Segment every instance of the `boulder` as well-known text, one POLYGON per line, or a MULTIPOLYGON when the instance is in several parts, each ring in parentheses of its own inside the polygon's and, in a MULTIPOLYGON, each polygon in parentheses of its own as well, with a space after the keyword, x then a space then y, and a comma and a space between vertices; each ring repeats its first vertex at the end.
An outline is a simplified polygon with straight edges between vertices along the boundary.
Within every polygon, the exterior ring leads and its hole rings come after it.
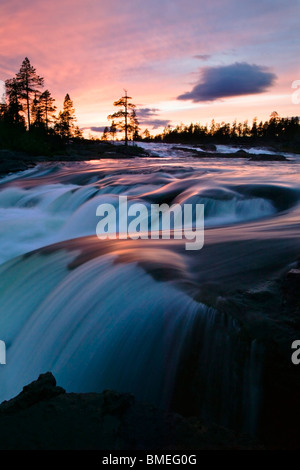
POLYGON ((295 306, 300 306, 300 267, 296 267, 298 268, 291 269, 286 275, 283 281, 282 288, 284 297, 287 302, 295 306))
POLYGON ((197 418, 185 418, 175 413, 165 411, 148 404, 138 403, 131 394, 106 390, 102 393, 66 393, 62 388, 57 386, 53 374, 49 372, 40 376, 38 380, 24 387, 22 391, 17 397, 0 405, 0 450, 93 450, 158 450, 237 449, 253 449, 261 447, 254 444, 250 438, 213 424, 205 425, 197 418))
POLYGON ((14 413, 19 410, 26 409, 32 406, 37 403, 47 400, 63 393, 65 393, 64 389, 56 386, 56 380, 52 373, 48 372, 44 374, 41 374, 37 380, 26 386, 24 386, 22 392, 14 398, 8 401, 3 402, 0 406, 0 414, 7 413, 14 413))
POLYGON ((18 160, 0 160, 0 174, 7 174, 11 172, 16 172, 25 170, 28 168, 28 164, 22 161, 18 160))
POLYGON ((212 144, 202 144, 198 146, 200 147, 198 148, 200 148, 205 151, 212 152, 216 152, 217 150, 217 149, 216 145, 212 144))
POLYGON ((250 160, 253 161, 288 161, 288 159, 282 155, 272 154, 252 154, 250 160))

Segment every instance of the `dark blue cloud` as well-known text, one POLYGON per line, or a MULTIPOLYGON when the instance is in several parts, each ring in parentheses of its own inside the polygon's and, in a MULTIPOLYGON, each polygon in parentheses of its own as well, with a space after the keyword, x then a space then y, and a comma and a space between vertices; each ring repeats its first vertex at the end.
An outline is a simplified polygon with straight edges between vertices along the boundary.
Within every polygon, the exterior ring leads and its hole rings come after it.
POLYGON ((159 111, 159 109, 157 108, 138 108, 136 112, 137 112, 138 117, 140 120, 149 118, 150 117, 157 115, 157 114, 159 111))
POLYGON ((159 112, 159 109, 155 108, 140 108, 136 110, 137 114, 137 117, 139 121, 140 124, 151 127, 155 129, 162 127, 166 127, 170 122, 170 120, 159 119, 157 116, 159 112))
MULTIPOLYGON (((106 127, 109 129, 110 127, 109 123, 107 126, 100 126, 86 127, 82 127, 81 130, 85 130, 101 133, 103 133, 106 127)), ((117 128, 117 132, 121 132, 118 130, 117 128)))
POLYGON ((201 77, 201 81, 190 91, 178 96, 178 100, 191 100, 195 102, 212 101, 221 98, 261 93, 267 90, 274 82, 276 78, 275 74, 270 72, 264 67, 253 64, 244 63, 236 63, 225 66, 207 67, 202 70, 201 77))
POLYGON ((153 130, 154 129, 157 129, 161 127, 167 127, 171 121, 170 120, 156 119, 151 119, 146 122, 143 123, 143 125, 151 126, 153 130))
POLYGON ((108 126, 101 126, 97 127, 96 126, 88 128, 92 131, 97 132, 104 132, 104 130, 106 127, 110 127, 108 126))

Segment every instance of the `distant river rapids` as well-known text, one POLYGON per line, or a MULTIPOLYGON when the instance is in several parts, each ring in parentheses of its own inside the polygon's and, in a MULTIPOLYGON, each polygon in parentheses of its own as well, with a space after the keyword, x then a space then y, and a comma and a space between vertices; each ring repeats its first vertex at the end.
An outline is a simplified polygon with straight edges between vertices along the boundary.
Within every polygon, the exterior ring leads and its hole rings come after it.
MULTIPOLYGON (((300 253, 300 182, 299 177, 300 157, 289 155, 289 162, 252 162, 241 159, 199 159, 169 145, 144 145, 156 158, 41 164, 29 170, 0 179, 0 339, 6 342, 8 364, 0 366, 0 401, 11 398, 42 372, 52 371, 60 385, 72 392, 88 392, 109 389, 133 393, 138 400, 200 416, 207 420, 254 434, 260 414, 262 395, 262 378, 267 342, 274 320, 263 315, 257 307, 253 316, 242 301, 239 309, 236 299, 245 293, 249 296, 268 291, 269 285, 291 266, 300 253), (117 205, 119 195, 128 196, 128 201, 149 204, 204 203, 205 222, 204 247, 198 251, 185 251, 184 240, 99 240, 96 236, 96 207, 104 202, 117 205)), ((282 321, 277 318, 276 328, 280 331, 282 321)))

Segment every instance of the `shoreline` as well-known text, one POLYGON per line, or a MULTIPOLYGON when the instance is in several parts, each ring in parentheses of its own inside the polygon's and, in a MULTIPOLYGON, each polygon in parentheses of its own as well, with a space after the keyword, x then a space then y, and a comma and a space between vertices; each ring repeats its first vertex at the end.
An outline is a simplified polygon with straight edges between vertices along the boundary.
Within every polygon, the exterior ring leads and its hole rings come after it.
MULTIPOLYGON (((72 162, 108 159, 130 159, 138 157, 143 158, 164 158, 156 155, 152 155, 141 147, 137 145, 126 147, 122 145, 116 144, 97 142, 89 142, 81 144, 69 144, 64 153, 49 155, 33 155, 22 151, 7 149, 0 149, 0 177, 13 173, 26 170, 34 167, 39 163, 72 162)), ((274 154, 264 153, 263 152, 256 154, 250 153, 238 146, 236 152, 231 152, 225 153, 217 152, 216 146, 212 144, 208 145, 201 145, 197 145, 201 150, 195 148, 179 147, 175 148, 184 153, 188 157, 203 159, 212 158, 228 159, 237 158, 250 161, 289 162, 288 158, 280 154, 276 154, 273 148, 274 154)), ((256 147, 261 150, 261 147, 256 147)))
POLYGON ((145 150, 137 146, 132 146, 128 147, 96 142, 98 143, 84 144, 69 144, 66 149, 65 152, 51 155, 33 155, 22 151, 7 149, 0 149, 0 177, 8 175, 8 174, 26 170, 34 167, 39 163, 71 162, 104 159, 131 159, 137 157, 147 157, 150 155, 145 150))

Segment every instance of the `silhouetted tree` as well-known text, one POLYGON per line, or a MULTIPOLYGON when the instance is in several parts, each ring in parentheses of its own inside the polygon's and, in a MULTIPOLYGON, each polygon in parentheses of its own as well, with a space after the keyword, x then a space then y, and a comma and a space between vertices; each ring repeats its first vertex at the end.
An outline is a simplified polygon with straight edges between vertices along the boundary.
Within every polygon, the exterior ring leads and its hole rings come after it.
POLYGON ((81 130, 78 126, 75 126, 74 131, 74 137, 77 139, 83 139, 83 134, 81 130))
POLYGON ((139 124, 136 113, 135 108, 131 109, 131 110, 129 114, 129 128, 132 138, 133 141, 137 140, 140 138, 139 133, 140 127, 139 129, 139 124))
POLYGON ((5 106, 5 118, 8 122, 16 124, 20 124, 20 123, 24 124, 24 117, 19 113, 23 111, 23 107, 21 103, 21 90, 20 85, 17 79, 13 78, 14 79, 9 79, 5 81, 5 85, 7 102, 5 106))
POLYGON ((102 135, 101 140, 106 141, 108 140, 109 128, 107 127, 105 127, 102 135))
POLYGON ((122 108, 108 117, 109 120, 114 119, 120 119, 116 124, 117 127, 122 130, 125 134, 125 146, 129 145, 128 144, 128 135, 131 130, 130 115, 130 111, 132 111, 136 106, 128 101, 132 98, 127 95, 127 90, 124 90, 126 94, 112 104, 117 107, 122 108))
POLYGON ((117 131, 117 127, 115 122, 113 119, 110 127, 109 132, 111 134, 113 142, 114 142, 117 131))
POLYGON ((29 59, 26 57, 22 63, 20 70, 16 75, 16 79, 19 87, 19 91, 21 98, 25 100, 27 112, 27 119, 28 129, 30 130, 31 125, 30 112, 32 97, 36 97, 39 92, 39 88, 43 86, 44 82, 43 78, 38 76, 34 67, 30 63, 29 59))
POLYGON ((40 105, 39 100, 36 95, 32 102, 31 109, 31 118, 32 122, 31 123, 31 128, 32 126, 39 127, 44 127, 45 123, 44 125, 42 114, 42 111, 40 105))
POLYGON ((68 139, 74 136, 75 127, 74 123, 76 120, 75 114, 75 110, 73 106, 73 102, 68 94, 65 95, 63 106, 63 111, 60 112, 55 127, 56 132, 62 137, 68 139))
POLYGON ((257 138, 258 134, 257 122, 257 118, 256 116, 253 120, 251 131, 251 136, 255 139, 257 138))
POLYGON ((49 90, 45 90, 40 96, 38 101, 38 105, 39 111, 41 117, 41 121, 45 123, 46 130, 48 131, 49 127, 50 124, 54 122, 54 114, 57 108, 54 104, 55 100, 51 95, 50 91, 49 90))
POLYGON ((150 134, 149 130, 146 128, 142 134, 143 139, 147 141, 148 139, 149 141, 151 137, 150 134))

